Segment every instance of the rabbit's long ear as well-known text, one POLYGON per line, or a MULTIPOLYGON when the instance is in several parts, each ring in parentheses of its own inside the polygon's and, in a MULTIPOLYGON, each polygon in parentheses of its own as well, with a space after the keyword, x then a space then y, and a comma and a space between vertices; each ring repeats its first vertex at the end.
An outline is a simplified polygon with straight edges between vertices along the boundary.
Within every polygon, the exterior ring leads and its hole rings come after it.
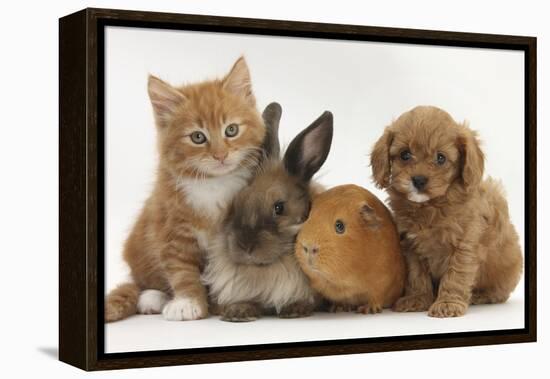
POLYGON ((295 137, 289 146, 285 154, 283 161, 285 168, 291 175, 299 177, 303 181, 309 181, 314 174, 318 171, 325 161, 329 153, 333 134, 333 116, 331 112, 326 111, 308 127, 295 137))
POLYGON ((281 106, 275 102, 271 102, 265 109, 262 114, 266 129, 266 134, 263 145, 262 147, 265 153, 266 157, 270 158, 279 159, 280 153, 280 149, 278 133, 280 118, 281 118, 282 110, 281 106))

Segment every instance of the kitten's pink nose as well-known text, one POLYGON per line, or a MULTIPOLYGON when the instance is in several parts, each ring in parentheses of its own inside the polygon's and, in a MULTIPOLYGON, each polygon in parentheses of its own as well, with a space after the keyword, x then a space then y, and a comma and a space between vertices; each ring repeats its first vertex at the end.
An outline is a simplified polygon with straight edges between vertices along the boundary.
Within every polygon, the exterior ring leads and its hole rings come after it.
POLYGON ((226 152, 218 152, 213 154, 214 159, 218 160, 219 162, 223 164, 228 155, 228 153, 226 152))

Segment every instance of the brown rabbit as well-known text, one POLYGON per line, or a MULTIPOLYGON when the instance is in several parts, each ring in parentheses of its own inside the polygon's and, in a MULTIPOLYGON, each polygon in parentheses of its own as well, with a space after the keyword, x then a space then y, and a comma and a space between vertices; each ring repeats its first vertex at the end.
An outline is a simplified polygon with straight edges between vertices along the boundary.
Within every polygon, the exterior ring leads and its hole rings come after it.
POLYGON ((385 307, 389 307, 402 295, 405 279, 405 263, 400 251, 398 234, 390 213, 380 200, 364 188, 354 185, 341 185, 315 196, 310 215, 299 234, 296 243, 296 255, 302 268, 310 279, 312 287, 335 304, 334 308, 355 309, 363 313, 378 313, 385 307))
POLYGON ((307 278, 301 270, 293 253, 296 235, 309 214, 312 189, 311 179, 327 158, 332 140, 332 113, 325 112, 291 142, 282 160, 279 158, 278 125, 281 114, 281 107, 275 102, 266 108, 263 115, 267 130, 265 145, 266 158, 261 165, 259 171, 249 184, 233 200, 221 231, 208 249, 208 260, 201 279, 208 287, 212 302, 218 305, 223 321, 252 321, 264 313, 273 311, 281 317, 299 317, 311 314, 316 300, 316 295, 309 285, 307 278))

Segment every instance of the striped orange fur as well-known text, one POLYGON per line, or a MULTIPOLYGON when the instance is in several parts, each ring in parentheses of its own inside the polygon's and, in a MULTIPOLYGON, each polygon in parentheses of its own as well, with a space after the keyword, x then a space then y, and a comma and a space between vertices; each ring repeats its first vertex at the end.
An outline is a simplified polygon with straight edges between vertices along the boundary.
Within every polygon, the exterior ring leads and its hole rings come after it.
POLYGON ((265 128, 253 96, 249 71, 242 56, 224 78, 178 87, 174 87, 153 76, 149 77, 148 90, 156 120, 159 161, 155 187, 145 204, 124 246, 123 257, 130 267, 133 283, 120 286, 106 297, 105 318, 107 322, 119 320, 139 311, 138 302, 139 292, 148 289, 160 290, 170 295, 171 300, 163 306, 164 317, 169 320, 183 320, 204 318, 208 314, 207 291, 200 281, 200 271, 203 264, 203 247, 208 234, 217 228, 232 197, 243 188, 256 167, 265 133, 265 128))

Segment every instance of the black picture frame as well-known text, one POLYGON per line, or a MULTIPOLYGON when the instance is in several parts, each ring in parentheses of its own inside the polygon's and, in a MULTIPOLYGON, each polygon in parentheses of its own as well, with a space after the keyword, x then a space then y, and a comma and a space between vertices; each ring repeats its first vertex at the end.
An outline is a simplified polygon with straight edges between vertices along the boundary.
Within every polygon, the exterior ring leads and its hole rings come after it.
POLYGON ((311 356, 528 342, 535 342, 537 337, 536 265, 536 37, 482 34, 284 21, 88 8, 59 19, 59 167, 60 171, 59 186, 59 356, 60 360, 85 370, 96 370, 311 356), (230 33, 398 43, 517 50, 525 52, 525 209, 526 219, 525 242, 525 328, 497 331, 469 332, 291 343, 108 354, 104 353, 104 322, 103 317, 104 285, 103 258, 104 226, 104 119, 104 31, 106 26, 121 26, 230 33))

